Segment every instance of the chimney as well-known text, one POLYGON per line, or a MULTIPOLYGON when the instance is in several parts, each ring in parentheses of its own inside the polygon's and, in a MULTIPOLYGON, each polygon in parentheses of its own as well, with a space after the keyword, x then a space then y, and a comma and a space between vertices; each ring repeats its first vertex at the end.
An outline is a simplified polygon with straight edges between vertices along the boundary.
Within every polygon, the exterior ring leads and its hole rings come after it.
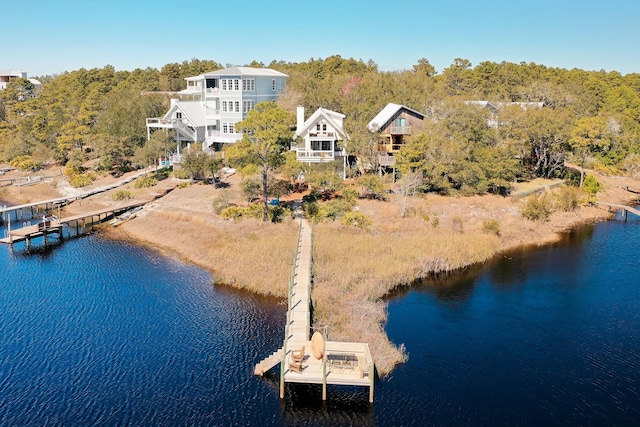
POLYGON ((304 107, 302 106, 298 106, 297 109, 297 123, 296 125, 297 129, 295 130, 299 131, 302 129, 304 122, 304 107))

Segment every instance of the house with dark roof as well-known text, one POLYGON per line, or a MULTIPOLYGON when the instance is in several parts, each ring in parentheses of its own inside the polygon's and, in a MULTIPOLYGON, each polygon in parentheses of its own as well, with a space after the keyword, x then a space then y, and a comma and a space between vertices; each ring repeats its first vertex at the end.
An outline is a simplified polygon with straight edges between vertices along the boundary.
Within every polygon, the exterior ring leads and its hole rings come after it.
POLYGON ((369 122, 367 126, 370 131, 375 134, 375 142, 379 156, 379 165, 385 167, 391 167, 395 165, 395 156, 406 143, 413 133, 422 128, 425 115, 404 105, 389 103, 369 122))

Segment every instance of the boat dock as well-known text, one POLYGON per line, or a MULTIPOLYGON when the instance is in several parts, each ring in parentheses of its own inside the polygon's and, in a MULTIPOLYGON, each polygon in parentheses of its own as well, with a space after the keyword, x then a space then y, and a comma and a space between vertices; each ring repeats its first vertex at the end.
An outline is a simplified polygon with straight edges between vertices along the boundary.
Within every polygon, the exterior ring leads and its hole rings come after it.
POLYGON ((624 218, 626 219, 627 213, 630 213, 636 215, 640 217, 640 210, 633 208, 629 206, 618 204, 603 202, 596 201, 595 203, 598 205, 606 206, 610 209, 613 208, 618 210, 622 210, 624 218))
POLYGON ((280 363, 280 398, 284 398, 285 383, 306 383, 322 385, 322 399, 327 400, 327 385, 344 385, 369 387, 369 401, 373 403, 374 389, 374 375, 375 369, 368 344, 350 342, 328 341, 326 327, 321 338, 322 348, 317 349, 318 339, 310 339, 311 327, 312 246, 312 228, 298 207, 295 214, 300 223, 297 248, 294 259, 292 275, 289 283, 288 306, 284 335, 283 346, 257 364, 254 371, 255 375, 260 375, 280 363), (314 350, 319 351, 319 357, 314 356, 314 350), (301 360, 300 364, 295 362, 301 360))
POLYGON ((37 224, 24 226, 16 229, 8 229, 4 238, 0 239, 0 243, 8 244, 13 247, 14 243, 25 241, 27 250, 30 249, 33 239, 43 237, 45 246, 49 244, 49 235, 58 235, 58 238, 62 238, 62 232, 63 228, 75 225, 77 236, 81 226, 84 230, 89 225, 92 229, 95 224, 101 223, 121 213, 137 207, 141 206, 150 202, 148 199, 144 201, 139 201, 72 216, 61 218, 50 217, 37 224))

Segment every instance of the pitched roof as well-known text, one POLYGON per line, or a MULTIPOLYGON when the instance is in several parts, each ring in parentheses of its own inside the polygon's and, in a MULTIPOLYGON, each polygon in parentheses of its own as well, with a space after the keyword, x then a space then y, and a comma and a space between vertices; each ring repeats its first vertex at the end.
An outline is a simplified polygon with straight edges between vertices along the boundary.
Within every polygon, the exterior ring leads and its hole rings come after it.
POLYGON ((187 77, 186 80, 193 79, 196 77, 200 78, 218 76, 254 76, 277 77, 288 77, 288 75, 269 68, 236 67, 232 67, 223 69, 204 73, 198 76, 191 77, 187 77))
POLYGON ((170 117, 174 110, 180 110, 194 125, 198 127, 205 126, 205 110, 203 107, 202 102, 198 101, 179 101, 174 104, 165 115, 165 117, 170 117))
POLYGON ((372 132, 377 132, 381 129, 384 129, 391 120, 403 109, 413 114, 418 116, 422 119, 426 118, 424 114, 403 105, 393 103, 389 103, 368 123, 367 128, 372 132))
POLYGON ((306 120, 300 129, 296 129, 294 136, 295 138, 305 133, 321 119, 325 119, 337 133, 340 136, 344 139, 348 139, 348 136, 339 122, 346 117, 345 115, 337 112, 320 107, 306 120))

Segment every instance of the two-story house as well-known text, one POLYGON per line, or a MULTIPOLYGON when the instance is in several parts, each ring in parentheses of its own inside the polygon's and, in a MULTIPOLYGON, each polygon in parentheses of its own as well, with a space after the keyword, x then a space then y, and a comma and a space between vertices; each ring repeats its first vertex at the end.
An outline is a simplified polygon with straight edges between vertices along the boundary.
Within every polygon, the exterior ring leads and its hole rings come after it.
POLYGON ((380 166, 385 167, 393 167, 395 163, 394 155, 400 150, 414 131, 422 128, 423 122, 425 115, 417 111, 403 105, 389 103, 369 122, 367 126, 370 131, 376 135, 375 142, 379 154, 378 159, 380 166))
POLYGON ((294 136, 297 145, 294 148, 296 152, 296 157, 298 161, 306 163, 314 163, 334 161, 339 161, 343 163, 346 161, 346 151, 343 142, 349 138, 343 127, 343 120, 347 117, 343 114, 319 107, 305 122, 304 117, 304 107, 300 106, 297 109, 297 124, 294 136))
POLYGON ((271 69, 262 69, 247 67, 232 67, 186 78, 187 88, 177 93, 179 99, 172 99, 170 109, 161 117, 147 119, 147 133, 149 138, 153 129, 170 129, 174 131, 179 155, 185 145, 196 142, 202 143, 202 149, 220 150, 224 144, 234 143, 243 136, 234 128, 259 102, 276 100, 285 88, 287 75, 271 69))

